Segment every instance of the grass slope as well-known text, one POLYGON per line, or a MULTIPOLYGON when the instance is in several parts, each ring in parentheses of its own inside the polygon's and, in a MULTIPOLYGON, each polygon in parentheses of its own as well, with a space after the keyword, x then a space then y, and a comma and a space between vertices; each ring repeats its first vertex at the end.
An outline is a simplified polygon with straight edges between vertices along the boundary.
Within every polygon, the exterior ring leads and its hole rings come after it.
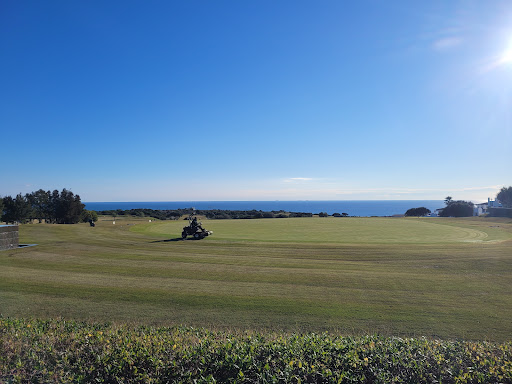
POLYGON ((73 225, 32 224, 20 227, 21 242, 40 244, 36 247, 0 252, 0 313, 4 316, 62 317, 99 321, 115 321, 166 325, 181 324, 218 328, 238 328, 316 331, 329 330, 352 334, 377 333, 385 335, 420 336, 473 339, 508 340, 512 331, 512 225, 511 219, 297 218, 292 219, 204 221, 205 227, 214 231, 214 235, 201 241, 176 240, 185 222, 150 222, 143 220, 117 218, 116 225, 103 218, 94 229, 85 224, 73 225))

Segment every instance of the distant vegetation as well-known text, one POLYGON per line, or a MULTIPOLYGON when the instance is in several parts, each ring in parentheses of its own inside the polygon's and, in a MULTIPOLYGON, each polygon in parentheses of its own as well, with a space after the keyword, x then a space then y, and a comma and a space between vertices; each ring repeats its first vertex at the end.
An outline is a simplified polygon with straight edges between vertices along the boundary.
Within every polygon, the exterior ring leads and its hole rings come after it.
POLYGON ((16 197, 6 196, 0 199, 0 215, 1 221, 8 223, 26 223, 35 220, 42 222, 61 224, 70 224, 77 223, 83 220, 87 221, 94 218, 93 214, 85 210, 79 195, 75 195, 71 191, 64 189, 59 193, 58 189, 52 192, 41 189, 35 192, 24 194, 26 195, 18 194, 16 197))
POLYGON ((439 215, 442 217, 466 217, 473 216, 474 208, 474 204, 471 202, 460 200, 456 200, 458 201, 453 200, 451 196, 445 197, 445 207, 441 210, 439 215))
POLYGON ((508 208, 512 208, 512 186, 507 187, 509 188, 503 187, 497 195, 497 199, 502 203, 503 207, 508 208))
POLYGON ((431 213, 431 211, 425 207, 420 207, 418 208, 412 208, 406 211, 405 216, 416 216, 420 217, 422 216, 426 216, 431 213))
POLYGON ((145 326, 131 327, 58 320, 32 321, 0 318, 0 382, 137 383, 326 383, 503 383, 512 381, 512 342, 500 343, 431 340, 423 338, 404 338, 373 336, 345 337, 324 333, 318 334, 230 333, 183 327, 163 328, 145 326))
POLYGON ((150 217, 162 220, 177 220, 184 216, 195 214, 203 216, 209 219, 249 219, 272 218, 303 217, 312 217, 313 213, 276 211, 271 211, 251 210, 247 211, 239 210, 221 210, 217 209, 209 210, 195 210, 192 208, 188 208, 172 210, 159 210, 139 208, 140 209, 120 210, 106 210, 98 211, 98 215, 106 215, 115 217, 120 216, 150 217))

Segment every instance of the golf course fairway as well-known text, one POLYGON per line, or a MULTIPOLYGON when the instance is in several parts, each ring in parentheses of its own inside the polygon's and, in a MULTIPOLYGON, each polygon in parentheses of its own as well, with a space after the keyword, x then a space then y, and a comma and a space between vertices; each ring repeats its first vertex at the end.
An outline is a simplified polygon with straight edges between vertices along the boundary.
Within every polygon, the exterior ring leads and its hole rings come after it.
POLYGON ((352 335, 373 334, 507 341, 512 330, 512 220, 487 218, 304 218, 237 220, 203 220, 203 226, 214 234, 202 240, 181 240, 181 231, 186 221, 150 221, 146 218, 117 217, 115 226, 110 217, 101 217, 94 228, 86 224, 67 225, 27 224, 20 226, 20 243, 38 245, 0 252, 0 312, 3 317, 61 318, 143 324, 203 326, 218 329, 259 329, 305 331, 335 331, 352 335))

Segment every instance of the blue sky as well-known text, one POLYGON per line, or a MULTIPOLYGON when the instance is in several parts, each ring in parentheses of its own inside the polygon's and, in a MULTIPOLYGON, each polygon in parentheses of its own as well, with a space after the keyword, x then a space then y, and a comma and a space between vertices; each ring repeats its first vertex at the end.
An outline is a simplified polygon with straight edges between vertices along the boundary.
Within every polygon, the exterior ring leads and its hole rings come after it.
POLYGON ((512 1, 307 1, 299 0, 219 1, 23 1, 5 0, 0 3, 0 139, 3 164, 0 171, 0 196, 46 189, 70 189, 88 201, 278 200, 443 199, 446 195, 478 202, 494 197, 500 188, 512 183, 512 1))

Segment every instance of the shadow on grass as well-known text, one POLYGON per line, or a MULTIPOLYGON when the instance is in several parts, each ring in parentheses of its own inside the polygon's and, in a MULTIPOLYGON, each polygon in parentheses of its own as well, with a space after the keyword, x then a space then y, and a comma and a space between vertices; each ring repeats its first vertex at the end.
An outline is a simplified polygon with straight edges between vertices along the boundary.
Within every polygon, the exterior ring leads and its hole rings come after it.
POLYGON ((162 240, 152 241, 150 243, 170 242, 185 241, 194 241, 199 240, 201 239, 196 239, 192 237, 193 238, 186 238, 184 239, 180 237, 179 238, 175 238, 162 240))

